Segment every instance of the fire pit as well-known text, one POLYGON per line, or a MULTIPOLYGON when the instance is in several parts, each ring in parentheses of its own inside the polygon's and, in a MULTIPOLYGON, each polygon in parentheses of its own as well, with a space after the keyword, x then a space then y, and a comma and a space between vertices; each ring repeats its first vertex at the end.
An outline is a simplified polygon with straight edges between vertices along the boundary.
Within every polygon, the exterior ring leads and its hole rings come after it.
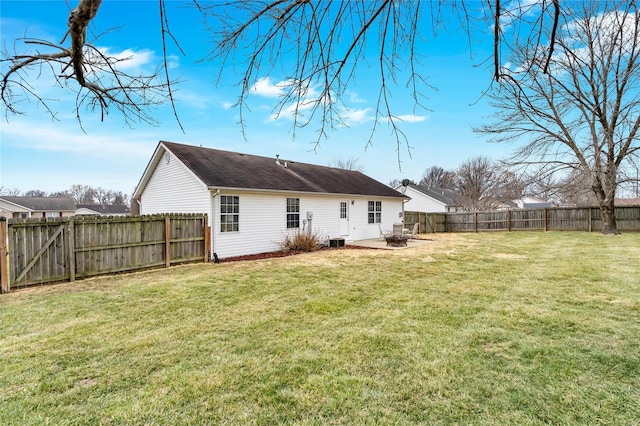
POLYGON ((386 237, 385 237, 387 245, 387 246, 396 247, 403 247, 407 246, 407 242, 408 238, 406 236, 400 235, 391 235, 386 237))

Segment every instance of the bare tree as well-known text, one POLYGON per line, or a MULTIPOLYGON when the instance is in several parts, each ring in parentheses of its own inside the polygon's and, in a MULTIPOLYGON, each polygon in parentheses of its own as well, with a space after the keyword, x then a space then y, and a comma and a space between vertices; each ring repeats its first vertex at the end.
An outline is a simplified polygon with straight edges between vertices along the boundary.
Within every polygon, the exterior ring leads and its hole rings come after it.
POLYGON ((439 166, 433 166, 426 169, 422 176, 421 180, 419 181, 419 185, 425 186, 431 188, 453 189, 454 184, 455 172, 446 170, 439 166))
POLYGON ((474 211, 491 210, 497 208, 501 203, 521 197, 524 187, 515 174, 508 170, 498 163, 493 162, 485 157, 475 157, 464 162, 455 172, 454 187, 457 194, 455 201, 459 203, 465 211, 474 211))
POLYGON ((68 191, 52 191, 54 192, 50 192, 47 196, 52 197, 68 197, 70 196, 68 191))
POLYGON ((12 189, 4 187, 0 187, 0 195, 11 196, 20 196, 21 192, 19 189, 15 188, 12 189))
POLYGON ((338 168, 340 169, 364 172, 364 166, 359 163, 359 157, 351 157, 346 159, 333 159, 329 164, 330 167, 338 168))
POLYGON ((547 200, 551 200, 560 205, 596 206, 598 202, 591 187, 589 176, 579 169, 575 169, 565 176, 559 176, 547 175, 543 177, 535 176, 530 178, 525 190, 526 195, 535 196, 547 200))
POLYGON ((75 200, 77 204, 94 204, 94 189, 88 185, 75 184, 70 187, 68 192, 75 200))
POLYGON ((113 193, 112 205, 130 205, 129 196, 121 191, 112 191, 113 193))
POLYGON ((112 205, 115 197, 113 191, 105 189, 101 187, 93 189, 93 198, 98 204, 103 205, 112 205))
POLYGON ((32 189, 33 190, 29 190, 24 193, 24 196, 29 197, 46 197, 47 195, 47 193, 46 192, 42 190, 38 190, 32 189))
POLYGON ((529 43, 515 44, 510 53, 515 69, 503 69, 499 83, 491 96, 497 109, 494 122, 477 129, 498 142, 517 143, 512 163, 529 169, 536 168, 540 177, 572 171, 586 177, 600 207, 604 233, 618 234, 615 213, 615 197, 621 171, 638 161, 640 118, 640 15, 636 2, 618 1, 594 2, 585 0, 578 4, 572 3, 571 13, 561 14, 558 26, 544 27, 541 37, 550 37, 554 31, 554 48, 529 43))

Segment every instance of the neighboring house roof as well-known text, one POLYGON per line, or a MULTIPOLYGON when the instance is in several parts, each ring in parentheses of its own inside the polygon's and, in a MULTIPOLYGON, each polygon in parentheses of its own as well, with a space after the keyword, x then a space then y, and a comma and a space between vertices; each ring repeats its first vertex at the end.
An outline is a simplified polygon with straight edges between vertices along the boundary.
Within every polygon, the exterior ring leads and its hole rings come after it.
POLYGON ((456 196, 456 192, 450 189, 434 188, 426 187, 428 186, 410 184, 409 186, 415 190, 438 201, 447 206, 457 206, 460 204, 455 201, 456 196))
POLYGON ((640 197, 636 198, 616 198, 615 201, 615 205, 618 206, 640 206, 640 197))
POLYGON ((29 211, 48 211, 52 212, 71 211, 75 211, 76 207, 74 198, 68 197, 34 197, 12 196, 2 196, 0 199, 4 200, 19 207, 23 207, 29 211))
POLYGON ((165 149, 169 151, 187 167, 209 188, 232 188, 317 193, 344 194, 407 198, 399 192, 357 171, 348 170, 297 162, 280 158, 258 156, 169 142, 161 141, 155 153, 135 191, 134 198, 139 196, 165 149))
POLYGON ((511 209, 518 208, 518 203, 512 200, 506 200, 501 203, 501 207, 507 209, 511 209))
POLYGON ((112 215, 121 215, 128 214, 129 210, 128 206, 124 205, 111 205, 89 204, 76 204, 76 214, 89 214, 112 215))

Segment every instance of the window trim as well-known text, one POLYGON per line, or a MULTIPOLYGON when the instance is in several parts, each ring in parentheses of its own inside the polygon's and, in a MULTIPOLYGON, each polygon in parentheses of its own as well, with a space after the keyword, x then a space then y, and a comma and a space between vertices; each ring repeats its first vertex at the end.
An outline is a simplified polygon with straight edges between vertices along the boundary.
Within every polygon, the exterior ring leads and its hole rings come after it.
POLYGON ((382 223, 382 201, 368 200, 367 218, 368 224, 378 224, 382 223))
POLYGON ((285 220, 287 229, 300 229, 300 198, 296 197, 287 197, 285 202, 286 206, 285 208, 286 212, 285 220), (296 202, 290 205, 290 201, 294 201, 296 202))
POLYGON ((239 196, 231 195, 220 195, 219 218, 220 216, 220 233, 239 232, 239 196), (232 211, 228 211, 230 206, 232 211))

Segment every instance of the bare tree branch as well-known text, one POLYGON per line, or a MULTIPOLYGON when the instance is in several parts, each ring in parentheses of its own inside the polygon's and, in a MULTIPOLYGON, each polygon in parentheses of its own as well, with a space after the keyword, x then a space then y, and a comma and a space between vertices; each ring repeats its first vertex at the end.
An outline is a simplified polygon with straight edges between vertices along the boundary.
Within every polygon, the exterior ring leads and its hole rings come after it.
MULTIPOLYGON (((56 113, 49 105, 50 101, 41 97, 31 86, 32 73, 39 69, 38 77, 42 76, 43 67, 48 67, 57 84, 75 93, 76 97, 75 111, 77 119, 82 127, 82 111, 98 112, 102 119, 112 110, 119 112, 128 125, 136 122, 157 123, 150 111, 155 107, 166 103, 167 97, 175 112, 171 82, 167 73, 166 50, 164 52, 165 81, 159 78, 159 70, 146 74, 130 74, 123 71, 120 65, 130 59, 111 56, 87 40, 87 29, 99 11, 101 0, 80 0, 76 8, 70 12, 67 32, 58 45, 47 40, 29 39, 22 40, 26 46, 35 48, 35 52, 19 53, 14 45, 14 52, 3 51, 1 61, 11 65, 1 78, 0 85, 0 98, 7 109, 6 114, 21 114, 18 104, 24 99, 34 98, 41 105, 55 118, 56 113), (71 41, 71 46, 63 46, 68 37, 71 41)), ((165 34, 169 33, 167 27, 163 27, 163 47, 165 34)), ((163 1, 160 0, 162 12, 163 1)))

